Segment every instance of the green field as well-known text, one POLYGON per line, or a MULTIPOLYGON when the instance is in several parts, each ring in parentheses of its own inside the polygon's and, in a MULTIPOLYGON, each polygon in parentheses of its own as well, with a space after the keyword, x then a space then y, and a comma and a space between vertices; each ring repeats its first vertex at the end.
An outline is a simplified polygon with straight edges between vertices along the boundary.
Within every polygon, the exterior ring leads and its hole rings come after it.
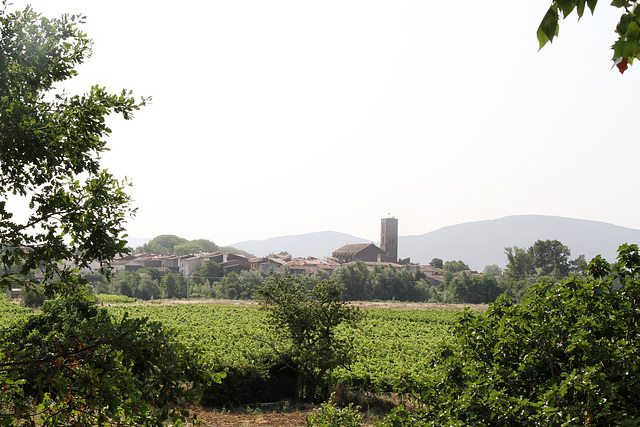
POLYGON ((0 328, 9 327, 15 322, 25 318, 34 311, 29 308, 19 306, 19 305, 13 302, 7 301, 3 294, 0 298, 0 328))
MULTIPOLYGON (((451 327, 459 315, 458 311, 436 310, 412 310, 366 309, 364 321, 358 330, 350 332, 358 358, 350 370, 339 370, 334 373, 336 381, 364 391, 379 392, 397 391, 400 384, 424 374, 428 369, 428 361, 434 349, 440 342, 452 340, 451 327)), ((212 360, 224 362, 241 362, 258 363, 272 353, 271 345, 276 345, 265 321, 265 313, 257 307, 186 304, 169 305, 142 305, 109 307, 118 317, 127 312, 132 316, 145 316, 178 330, 183 340, 190 345, 202 347, 212 360)))
MULTIPOLYGON (((350 370, 339 370, 334 373, 335 381, 363 391, 378 392, 398 391, 400 385, 424 375, 429 369, 428 361, 438 343, 452 340, 451 328, 459 315, 459 311, 430 310, 363 309, 366 316, 359 329, 348 332, 355 348, 358 358, 350 370)), ((201 348, 214 363, 259 363, 273 353, 272 346, 279 346, 265 321, 265 313, 256 306, 231 306, 207 304, 125 304, 105 307, 118 318, 124 316, 147 317, 179 331, 181 339, 188 345, 201 348)), ((30 310, 21 308, 10 302, 0 300, 0 326, 5 327, 15 320, 27 316, 30 310)))

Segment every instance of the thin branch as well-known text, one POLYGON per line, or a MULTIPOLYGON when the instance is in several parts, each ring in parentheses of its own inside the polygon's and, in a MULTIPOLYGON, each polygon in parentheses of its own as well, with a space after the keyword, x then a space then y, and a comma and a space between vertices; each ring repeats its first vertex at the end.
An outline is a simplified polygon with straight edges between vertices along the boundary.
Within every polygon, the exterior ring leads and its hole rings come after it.
POLYGON ((23 129, 18 129, 14 128, 5 130, 0 130, 0 134, 5 133, 24 133, 38 131, 42 131, 51 129, 55 129, 63 127, 63 126, 62 122, 61 124, 53 125, 48 125, 37 128, 23 129))
POLYGON ((301 372, 299 369, 291 365, 283 353, 277 349, 273 342, 262 339, 254 336, 246 331, 244 335, 256 341, 260 342, 269 346, 276 354, 283 364, 288 367, 300 374, 301 372))
POLYGON ((46 363, 58 359, 62 357, 66 359, 72 356, 80 354, 91 350, 103 345, 107 345, 113 343, 105 340, 99 340, 93 344, 71 352, 63 353, 56 354, 51 356, 45 357, 39 359, 23 361, 11 362, 0 363, 0 371, 8 372, 9 371, 15 371, 20 369, 19 366, 25 366, 25 365, 46 363))

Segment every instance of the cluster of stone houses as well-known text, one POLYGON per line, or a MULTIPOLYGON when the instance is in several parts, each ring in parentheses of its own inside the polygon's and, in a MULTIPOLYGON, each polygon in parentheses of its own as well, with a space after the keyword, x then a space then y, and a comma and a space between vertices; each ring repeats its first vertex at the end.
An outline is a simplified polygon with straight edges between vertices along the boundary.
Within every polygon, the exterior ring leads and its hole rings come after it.
POLYGON ((218 263, 226 274, 233 272, 239 273, 243 271, 274 272, 279 273, 286 269, 290 274, 310 276, 320 269, 330 276, 337 270, 355 262, 363 262, 371 271, 376 266, 388 266, 398 269, 405 269, 414 274, 421 272, 434 284, 442 282, 444 278, 444 270, 427 265, 412 264, 405 259, 397 262, 385 261, 380 257, 379 249, 373 244, 354 244, 345 246, 333 252, 332 256, 323 258, 307 257, 293 257, 288 254, 271 254, 264 257, 248 258, 242 255, 225 252, 191 254, 185 256, 154 254, 147 253, 130 255, 117 259, 111 264, 115 271, 128 271, 133 272, 145 268, 154 268, 164 271, 169 271, 189 276, 206 261, 212 261, 218 263))
MULTIPOLYGON (((126 256, 115 261, 111 265, 117 271, 134 271, 144 268, 154 268, 167 271, 179 272, 188 277, 206 261, 212 261, 218 263, 223 269, 224 273, 248 271, 268 272, 272 271, 278 273, 287 268, 290 274, 312 276, 317 270, 323 270, 331 277, 336 270, 344 267, 350 263, 362 262, 371 270, 376 266, 388 266, 398 269, 404 269, 409 271, 413 274, 421 273, 433 284, 441 283, 444 279, 444 270, 428 265, 412 264, 409 258, 398 260, 398 220, 394 218, 383 218, 381 224, 381 243, 379 247, 372 243, 348 244, 334 251, 331 256, 320 259, 312 257, 293 257, 288 254, 273 254, 263 257, 248 258, 242 255, 226 252, 190 254, 185 256, 152 254, 139 254, 126 256)), ((473 274, 477 272, 467 272, 473 274)))

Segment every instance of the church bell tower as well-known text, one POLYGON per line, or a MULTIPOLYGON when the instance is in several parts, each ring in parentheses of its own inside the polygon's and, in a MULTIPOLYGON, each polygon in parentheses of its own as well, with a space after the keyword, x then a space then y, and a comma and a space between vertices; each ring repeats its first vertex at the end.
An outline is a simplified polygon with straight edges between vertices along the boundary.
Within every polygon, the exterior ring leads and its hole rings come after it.
POLYGON ((385 255, 390 262, 398 262, 398 221, 394 216, 389 218, 383 218, 381 221, 381 241, 380 249, 385 252, 385 255))

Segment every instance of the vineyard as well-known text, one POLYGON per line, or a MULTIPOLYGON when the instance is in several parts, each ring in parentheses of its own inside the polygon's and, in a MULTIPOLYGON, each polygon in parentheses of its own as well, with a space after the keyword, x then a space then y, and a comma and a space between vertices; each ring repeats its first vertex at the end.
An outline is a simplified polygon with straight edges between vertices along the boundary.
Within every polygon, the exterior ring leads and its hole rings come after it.
POLYGON ((7 301, 4 296, 0 296, 0 328, 9 327, 16 322, 25 318, 32 313, 32 310, 28 308, 20 306, 14 303, 7 301))
MULTIPOLYGON (((334 381, 362 391, 375 392, 388 392, 397 391, 399 386, 422 375, 429 369, 428 362, 434 348, 441 342, 451 340, 450 326, 459 315, 457 311, 365 309, 365 320, 359 329, 351 333, 350 338, 359 357, 349 371, 343 369, 334 373, 334 381)), ((281 344, 272 341, 272 332, 266 322, 264 312, 255 306, 232 306, 201 304, 187 304, 161 305, 146 304, 142 305, 121 305, 108 307, 115 314, 120 317, 127 311, 130 316, 143 317, 158 321, 179 331, 183 341, 192 347, 201 347, 212 361, 220 363, 248 363, 257 364, 269 357, 281 344)))
MULTIPOLYGON (((459 316, 459 312, 451 310, 424 310, 361 309, 365 314, 365 319, 357 330, 348 332, 358 358, 350 370, 342 369, 333 373, 333 382, 346 385, 356 390, 375 393, 398 391, 403 385, 418 379, 429 371, 428 361, 437 344, 452 340, 451 326, 459 316)), ((283 344, 273 341, 272 332, 266 322, 265 313, 257 306, 239 306, 208 304, 104 304, 106 308, 118 318, 127 315, 131 317, 146 317, 178 331, 180 339, 188 346, 201 349, 214 365, 237 363, 258 365, 269 358, 283 344)), ((28 316, 31 310, 0 299, 0 327, 9 327, 15 320, 28 316)))

